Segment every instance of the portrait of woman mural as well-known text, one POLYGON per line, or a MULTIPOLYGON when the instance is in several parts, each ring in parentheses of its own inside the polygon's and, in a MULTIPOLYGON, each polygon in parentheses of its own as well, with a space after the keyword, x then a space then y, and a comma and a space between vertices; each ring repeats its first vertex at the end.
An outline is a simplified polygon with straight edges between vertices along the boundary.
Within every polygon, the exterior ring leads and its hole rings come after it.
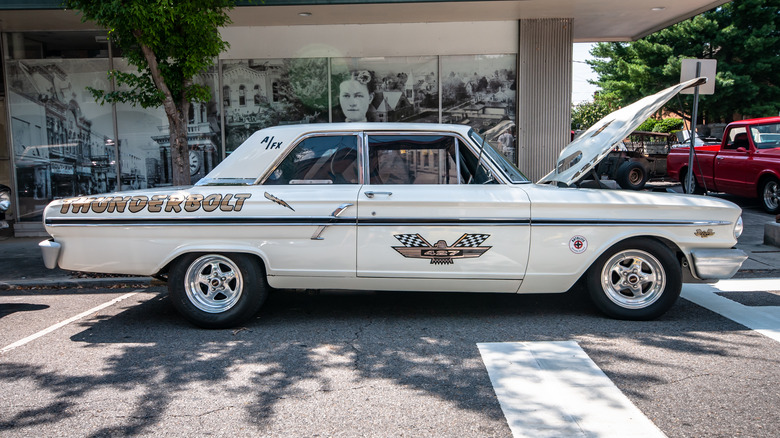
MULTIPOLYGON (((341 112, 343 113, 343 121, 350 122, 359 122, 374 121, 373 116, 374 108, 371 106, 376 88, 374 73, 368 70, 357 70, 348 72, 346 75, 340 75, 341 79, 338 86, 338 95, 341 112)), ((334 121, 342 120, 334 114, 334 121)))

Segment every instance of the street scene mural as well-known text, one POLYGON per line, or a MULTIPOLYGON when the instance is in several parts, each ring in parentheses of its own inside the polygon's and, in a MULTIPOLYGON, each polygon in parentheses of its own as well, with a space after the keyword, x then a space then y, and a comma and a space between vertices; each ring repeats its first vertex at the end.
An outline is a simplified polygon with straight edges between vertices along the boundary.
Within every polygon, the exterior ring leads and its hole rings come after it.
POLYGON ((438 122, 438 57, 380 57, 378 58, 336 58, 331 60, 332 120, 336 122, 352 121, 387 122, 438 122))
MULTIPOLYGON (((117 104, 118 139, 114 134, 112 106, 98 104, 86 87, 108 90, 110 85, 107 78, 108 60, 104 58, 90 59, 33 59, 8 61, 8 98, 19 201, 18 212, 20 220, 40 220, 43 208, 51 199, 108 192, 120 189, 132 189, 170 185, 170 148, 167 119, 161 108, 145 109, 127 104, 117 104)), ((197 167, 191 166, 193 183, 215 166, 221 156, 216 94, 209 104, 194 104, 190 116, 190 157, 197 167)), ((200 82, 216 81, 216 70, 201 75, 200 82)), ((116 60, 116 69, 130 71, 122 60, 116 60)))
MULTIPOLYGON (((469 124, 499 147, 500 151, 515 163, 516 55, 477 55, 473 56, 264 59, 225 60, 199 75, 195 80, 211 89, 210 101, 193 104, 190 110, 188 132, 191 183, 197 182, 255 131, 274 125, 352 121, 447 123, 469 124)), ((127 104, 116 104, 116 135, 111 105, 98 105, 87 87, 108 90, 108 58, 15 59, 7 61, 8 100, 19 201, 19 221, 40 221, 43 208, 51 199, 108 192, 121 189, 139 189, 172 185, 169 126, 162 108, 144 108, 127 104)), ((114 58, 114 67, 121 71, 135 71, 122 58, 114 58)))
POLYGON ((442 123, 468 124, 489 141, 499 146, 499 152, 505 155, 510 162, 516 163, 515 129, 517 93, 516 88, 516 55, 476 55, 472 56, 445 56, 441 58, 442 72, 442 123))
POLYGON ((234 150, 255 131, 271 126, 302 123, 328 123, 328 86, 327 82, 328 58, 301 58, 299 59, 269 59, 224 61, 222 68, 223 81, 222 100, 225 114, 226 150, 229 153, 234 150))

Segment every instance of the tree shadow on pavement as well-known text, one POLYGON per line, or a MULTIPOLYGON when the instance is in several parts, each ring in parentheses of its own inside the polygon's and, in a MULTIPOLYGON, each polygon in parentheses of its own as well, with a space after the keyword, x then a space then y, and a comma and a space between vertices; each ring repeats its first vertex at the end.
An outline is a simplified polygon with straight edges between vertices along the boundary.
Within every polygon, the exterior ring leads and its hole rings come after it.
MULTIPOLYGON (((308 406, 315 401, 333 406, 332 415, 347 416, 356 428, 360 422, 386 421, 371 417, 379 404, 403 411, 391 391, 398 390, 451 407, 463 414, 464 428, 471 417, 485 418, 492 429, 464 430, 464 435, 509 435, 509 431, 479 353, 476 343, 577 340, 597 364, 635 396, 642 397, 641 385, 666 383, 666 373, 681 364, 669 364, 638 350, 625 349, 615 355, 615 345, 621 342, 647 348, 682 352, 688 358, 734 357, 739 346, 725 344, 708 332, 739 331, 744 328, 683 300, 658 321, 636 322, 609 320, 597 313, 578 290, 564 294, 523 296, 487 294, 416 293, 359 293, 327 292, 315 295, 299 292, 272 293, 258 317, 242 327, 231 330, 201 330, 188 325, 175 313, 165 297, 157 297, 112 316, 83 323, 83 330, 71 337, 75 354, 101 355, 102 371, 93 374, 12 363, 0 363, 0 381, 26 381, 36 390, 45 390, 52 395, 44 406, 8 409, 0 415, 0 431, 62 422, 81 415, 80 405, 94 403, 95 397, 122 393, 120 411, 98 423, 97 429, 83 432, 92 436, 150 434, 170 419, 171 411, 186 411, 189 418, 226 415, 243 417, 244 424, 260 433, 279 434, 277 421, 291 416, 291 405, 298 406, 298 434, 313 435, 335 418, 308 406), (641 366, 626 369, 624 364, 641 361, 641 366)), ((179 431, 185 435, 198 432, 219 433, 213 418, 208 425, 179 431)), ((424 421, 424 412, 407 412, 412 421, 424 421)))

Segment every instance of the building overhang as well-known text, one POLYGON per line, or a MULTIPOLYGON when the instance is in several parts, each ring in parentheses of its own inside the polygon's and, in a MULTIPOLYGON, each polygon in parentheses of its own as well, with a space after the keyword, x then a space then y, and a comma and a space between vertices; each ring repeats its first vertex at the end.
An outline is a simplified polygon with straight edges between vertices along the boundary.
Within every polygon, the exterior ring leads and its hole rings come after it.
MULTIPOLYGON (((230 14, 233 21, 232 26, 277 26, 457 22, 481 22, 553 18, 572 18, 574 42, 617 41, 632 41, 726 3, 729 0, 677 0, 508 0, 469 1, 464 0, 242 0, 230 14)), ((81 16, 76 11, 62 9, 60 0, 0 0, 0 32, 85 30, 96 29, 94 24, 81 22, 81 16)))

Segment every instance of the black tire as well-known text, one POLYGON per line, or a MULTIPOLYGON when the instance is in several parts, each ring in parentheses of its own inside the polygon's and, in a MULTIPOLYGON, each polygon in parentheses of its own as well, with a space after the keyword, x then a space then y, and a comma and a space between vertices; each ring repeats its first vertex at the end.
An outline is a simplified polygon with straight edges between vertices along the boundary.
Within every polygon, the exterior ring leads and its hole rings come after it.
POLYGON ((758 195, 762 205, 765 211, 772 214, 777 214, 780 210, 780 182, 774 178, 768 178, 761 184, 758 195))
POLYGON ((243 254, 200 253, 184 255, 174 263, 170 270, 168 285, 170 298, 174 306, 184 318, 199 327, 213 329, 234 327, 246 321, 257 313, 267 297, 267 287, 263 268, 253 257, 243 254))
POLYGON ((682 284, 681 268, 674 254, 668 247, 654 240, 642 238, 637 238, 616 244, 599 257, 587 272, 586 284, 592 301, 604 314, 617 319, 632 320, 652 320, 664 314, 676 301, 680 295, 682 284))
POLYGON ((627 161, 619 166, 616 176, 616 181, 621 188, 628 190, 641 190, 645 185, 649 177, 649 173, 642 163, 635 161, 627 161))
MULTIPOLYGON (((698 182, 694 173, 692 182, 693 190, 690 191, 691 193, 699 195, 704 194, 705 192, 701 185, 698 182)), ((687 189, 687 170, 685 170, 680 173, 680 181, 682 185, 682 189, 683 193, 690 193, 687 189)))

